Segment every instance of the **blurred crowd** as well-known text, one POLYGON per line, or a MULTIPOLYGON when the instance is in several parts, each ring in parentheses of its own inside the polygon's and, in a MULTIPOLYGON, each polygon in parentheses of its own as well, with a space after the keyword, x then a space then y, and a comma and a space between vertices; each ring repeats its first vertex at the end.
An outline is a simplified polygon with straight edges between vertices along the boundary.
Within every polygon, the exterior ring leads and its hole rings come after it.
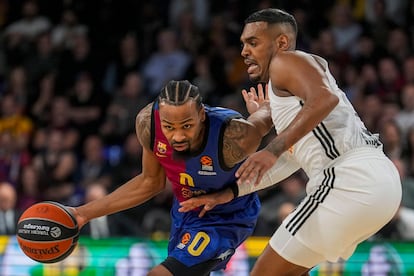
MULTIPOLYGON (((99 1, 91 0, 0 0, 0 234, 13 234, 13 224, 20 213, 33 203, 43 200, 53 200, 69 205, 78 205, 105 195, 141 171, 141 147, 135 136, 135 117, 139 110, 154 99, 164 84, 171 79, 186 79, 199 86, 206 104, 233 108, 247 116, 240 90, 251 86, 240 52, 240 37, 244 18, 255 10, 268 7, 284 8, 295 16, 299 28, 297 48, 322 56, 329 61, 332 72, 370 131, 379 134, 386 153, 399 169, 403 185, 403 203, 395 218, 373 238, 414 240, 414 0, 300 0, 296 1, 208 0, 99 1)), ((165 236, 169 229, 169 209, 171 205, 171 192, 167 190, 143 205, 96 221, 83 229, 84 233, 97 238, 116 235, 165 236)), ((300 171, 278 185, 259 192, 263 205, 255 235, 270 235, 280 222, 303 199, 306 176, 300 171)), ((272 138, 275 133, 270 133, 263 143, 272 138)))

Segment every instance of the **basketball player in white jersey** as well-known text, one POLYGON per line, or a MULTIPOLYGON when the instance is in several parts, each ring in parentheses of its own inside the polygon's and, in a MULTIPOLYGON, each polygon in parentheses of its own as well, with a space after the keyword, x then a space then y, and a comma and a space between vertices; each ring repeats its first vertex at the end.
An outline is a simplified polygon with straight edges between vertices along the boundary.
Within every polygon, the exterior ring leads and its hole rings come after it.
POLYGON ((241 166, 236 173, 238 180, 238 186, 213 195, 205 195, 182 203, 182 212, 204 205, 200 216, 217 205, 228 201, 237 196, 241 196, 277 183, 302 167, 309 178, 306 188, 307 195, 297 208, 286 218, 271 238, 268 245, 253 267, 251 274, 255 276, 278 275, 306 275, 311 268, 325 261, 333 262, 350 257, 358 244, 382 228, 394 215, 401 201, 401 185, 398 173, 391 161, 384 154, 378 136, 370 133, 363 124, 345 95, 338 87, 328 68, 328 64, 323 58, 307 53, 295 50, 297 27, 295 20, 292 15, 277 9, 266 9, 254 13, 246 19, 241 39, 243 48, 241 53, 248 67, 247 71, 251 80, 268 83, 268 93, 272 111, 272 119, 278 135, 263 149, 251 155, 241 166))

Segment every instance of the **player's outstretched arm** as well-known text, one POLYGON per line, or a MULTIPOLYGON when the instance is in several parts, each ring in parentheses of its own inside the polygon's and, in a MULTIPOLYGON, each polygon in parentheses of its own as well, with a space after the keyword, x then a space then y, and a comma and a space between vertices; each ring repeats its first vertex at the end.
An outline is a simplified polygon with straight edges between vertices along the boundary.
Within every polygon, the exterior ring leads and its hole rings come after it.
POLYGON ((137 206, 145 202, 155 196, 165 188, 166 180, 164 171, 157 159, 149 148, 150 122, 151 106, 147 106, 138 114, 136 122, 136 132, 139 140, 143 146, 142 169, 142 173, 129 180, 114 191, 102 198, 71 209, 77 220, 80 227, 89 222, 91 219, 114 213, 137 206))
POLYGON ((271 169, 266 172, 261 180, 257 185, 253 185, 253 183, 246 182, 240 183, 233 183, 231 186, 227 187, 223 190, 209 194, 191 198, 180 203, 181 207, 178 211, 183 212, 187 212, 199 207, 204 206, 200 212, 199 217, 204 216, 207 211, 212 210, 216 205, 223 204, 230 202, 234 198, 242 196, 267 188, 276 184, 290 176, 300 168, 299 164, 297 163, 286 154, 282 154, 277 163, 275 163, 271 169))

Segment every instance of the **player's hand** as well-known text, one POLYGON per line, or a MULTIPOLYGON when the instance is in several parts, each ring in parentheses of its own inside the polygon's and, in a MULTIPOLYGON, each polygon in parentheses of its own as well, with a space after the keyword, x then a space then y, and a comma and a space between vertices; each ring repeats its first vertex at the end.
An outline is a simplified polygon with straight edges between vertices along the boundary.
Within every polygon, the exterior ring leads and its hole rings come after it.
POLYGON ((65 206, 72 214, 75 218, 78 224, 78 228, 80 229, 89 221, 84 217, 78 212, 77 208, 68 206, 65 206))
POLYGON ((257 111, 263 103, 268 101, 268 95, 267 91, 268 86, 267 83, 263 89, 263 85, 259 83, 257 87, 257 92, 255 87, 251 87, 249 91, 245 89, 242 90, 242 95, 246 105, 247 111, 251 114, 257 111))
POLYGON ((237 182, 240 186, 241 183, 248 183, 252 185, 258 185, 261 180, 263 176, 275 163, 277 159, 275 155, 270 152, 266 150, 261 150, 249 156, 246 160, 239 168, 236 172, 235 176, 238 178, 237 182))
POLYGON ((200 218, 204 216, 206 212, 211 210, 217 205, 227 203, 231 201, 234 197, 232 192, 229 188, 222 191, 191 198, 187 200, 180 203, 181 207, 177 210, 180 212, 187 212, 199 207, 203 206, 199 214, 200 218))

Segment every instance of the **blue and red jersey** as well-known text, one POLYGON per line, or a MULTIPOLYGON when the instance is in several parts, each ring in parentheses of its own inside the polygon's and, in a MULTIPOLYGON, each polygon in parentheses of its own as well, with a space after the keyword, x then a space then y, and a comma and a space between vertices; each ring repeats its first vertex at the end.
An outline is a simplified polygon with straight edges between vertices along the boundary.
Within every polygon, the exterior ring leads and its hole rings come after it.
MULTIPOLYGON (((260 203, 258 197, 255 193, 237 198, 228 203, 217 206, 202 218, 198 218, 199 210, 183 213, 178 212, 179 202, 183 201, 192 197, 221 190, 230 185, 236 181, 235 173, 240 165, 228 169, 224 164, 223 151, 223 135, 225 127, 231 119, 243 117, 239 113, 229 109, 205 106, 206 116, 206 130, 202 148, 192 156, 185 159, 176 160, 173 156, 173 149, 169 144, 161 129, 159 114, 158 102, 154 102, 151 119, 151 149, 164 169, 167 177, 172 186, 174 201, 171 212, 172 218, 171 241, 176 240, 176 243, 170 241, 169 252, 177 257, 181 262, 186 254, 182 241, 183 237, 189 243, 188 235, 192 233, 196 236, 199 231, 209 233, 218 239, 226 237, 226 241, 211 248, 206 246, 204 258, 213 258, 223 253, 221 249, 234 249, 252 233, 255 226, 260 207, 260 203)), ((188 265, 200 262, 199 258, 195 258, 191 253, 188 260, 188 265)))

